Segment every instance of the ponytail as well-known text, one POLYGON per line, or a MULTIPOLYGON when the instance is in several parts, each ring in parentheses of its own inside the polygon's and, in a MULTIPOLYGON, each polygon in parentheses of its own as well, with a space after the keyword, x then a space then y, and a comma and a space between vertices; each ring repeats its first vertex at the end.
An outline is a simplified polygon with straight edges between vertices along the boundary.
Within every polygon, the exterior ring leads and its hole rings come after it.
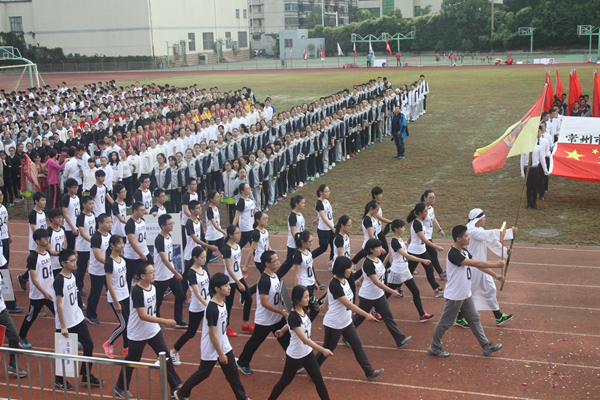
POLYGON ((421 202, 425 202, 425 200, 428 196, 430 194, 434 192, 431 190, 426 190, 421 197, 421 202))
POLYGON ((261 211, 259 211, 254 214, 254 218, 253 229, 256 229, 258 225, 258 222, 262 217, 265 213, 261 211))
POLYGON ((377 186, 373 188, 372 187, 371 193, 372 195, 372 199, 375 199, 375 195, 376 196, 382 193, 383 193, 383 189, 377 186))
POLYGON ((321 193, 327 188, 327 185, 323 184, 322 185, 321 184, 317 190, 316 195, 317 193, 317 197, 321 197, 321 193))
POLYGON ((390 231, 394 232, 398 229, 404 227, 405 225, 404 221, 403 221, 399 219, 395 219, 390 223, 388 223, 385 227, 383 231, 384 236, 388 234, 390 231))
POLYGON ((370 202, 366 204, 364 213, 363 218, 367 215, 370 210, 376 208, 379 204, 379 202, 375 200, 371 200, 370 202))
POLYGON ((303 199, 304 201, 304 197, 300 195, 295 195, 297 196, 293 196, 290 200, 290 208, 293 210, 303 199))
POLYGON ((407 222, 410 223, 414 221, 416 219, 417 215, 424 211, 426 208, 426 204, 421 202, 416 204, 413 210, 408 214, 407 218, 407 222))
POLYGON ((347 225, 350 220, 350 217, 346 215, 342 215, 338 220, 337 224, 335 227, 335 232, 339 234, 342 225, 347 225))
POLYGON ((298 250, 302 249, 302 242, 305 242, 309 240, 311 236, 310 232, 306 230, 302 231, 304 232, 299 232, 295 234, 294 238, 296 246, 298 250))
POLYGON ((109 240, 109 244, 105 253, 105 261, 111 256, 112 252, 113 246, 117 244, 121 241, 123 241, 123 237, 119 235, 112 235, 109 240))

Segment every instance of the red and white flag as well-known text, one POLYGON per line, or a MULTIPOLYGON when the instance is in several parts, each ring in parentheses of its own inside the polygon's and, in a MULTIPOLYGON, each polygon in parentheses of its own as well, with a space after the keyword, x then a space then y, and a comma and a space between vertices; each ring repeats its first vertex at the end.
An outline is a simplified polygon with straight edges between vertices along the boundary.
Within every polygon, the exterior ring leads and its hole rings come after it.
POLYGON ((321 56, 321 60, 323 61, 325 60, 324 47, 322 47, 321 56))
POLYGON ((303 54, 303 59, 306 60, 307 60, 307 48, 305 47, 303 54))
POLYGON ((289 57, 291 60, 292 56, 292 47, 290 47, 289 53, 289 57))
POLYGON ((355 59, 357 55, 356 50, 356 45, 354 41, 353 43, 353 47, 354 55, 355 59))
POLYGON ((388 44, 390 43, 386 41, 386 48, 389 52, 390 55, 392 55, 392 51, 390 45, 388 44))

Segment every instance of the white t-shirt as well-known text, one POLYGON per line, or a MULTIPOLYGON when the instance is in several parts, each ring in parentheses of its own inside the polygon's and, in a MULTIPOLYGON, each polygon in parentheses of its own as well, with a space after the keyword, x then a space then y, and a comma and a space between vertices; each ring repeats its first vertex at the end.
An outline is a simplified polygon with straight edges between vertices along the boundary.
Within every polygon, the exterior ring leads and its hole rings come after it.
MULTIPOLYGON (((77 217, 76 224, 76 228, 82 227, 85 233, 91 238, 96 230, 96 219, 94 214, 87 215, 82 213, 77 217)), ((81 234, 78 234, 76 241, 76 248, 78 252, 89 252, 91 248, 90 246, 90 242, 84 239, 81 234)))
POLYGON ((192 299, 189 308, 189 312, 200 312, 205 311, 206 307, 195 295, 191 287, 194 285, 197 285, 201 296, 208 302, 210 301, 211 297, 209 289, 209 283, 210 277, 208 271, 202 269, 201 272, 203 273, 199 273, 192 269, 190 269, 187 274, 186 280, 187 278, 192 294, 192 299))
POLYGON ((243 232, 251 232, 253 229, 254 218, 253 218, 256 207, 255 202, 251 199, 246 200, 240 197, 237 203, 236 207, 236 211, 240 211, 241 213, 238 221, 238 225, 242 233, 243 232))
POLYGON ((433 231, 433 223, 435 219, 435 212, 433 206, 431 206, 431 207, 427 209, 428 213, 426 217, 424 218, 423 222, 425 237, 430 240, 431 240, 433 231))
POLYGON ((471 286, 470 282, 471 276, 471 270, 470 266, 461 265, 463 261, 468 258, 473 258, 471 254, 466 250, 460 251, 454 247, 451 247, 447 254, 446 265, 446 269, 448 281, 444 289, 444 297, 449 300, 458 301, 466 300, 467 298, 471 297, 471 286))
MULTIPOLYGON (((65 249, 66 240, 65 235, 65 229, 61 226, 57 232, 51 227, 48 228, 50 249, 55 252, 59 252, 65 249)), ((52 269, 55 270, 62 269, 58 256, 51 256, 52 269)))
POLYGON ((156 288, 152 284, 150 290, 145 290, 138 284, 131 289, 130 304, 130 314, 127 326, 127 335, 129 340, 140 341, 147 340, 157 335, 160 331, 160 327, 158 323, 147 322, 140 319, 138 313, 137 308, 145 308, 147 314, 150 316, 156 317, 156 288))
POLYGON ((402 283, 413 278, 408 267, 408 262, 406 258, 401 254, 397 251, 400 249, 407 251, 407 248, 404 240, 400 239, 392 238, 391 242, 392 254, 392 262, 390 270, 390 274, 388 277, 388 283, 398 284, 402 283))
POLYGON ((294 309, 289 314, 287 321, 290 333, 290 340, 289 345, 286 351, 286 355, 294 359, 301 359, 309 354, 313 349, 301 340, 293 329, 300 326, 307 338, 311 339, 311 321, 307 313, 303 316, 299 315, 294 309))
POLYGON ((172 237, 165 238, 162 234, 158 234, 155 239, 154 246, 154 254, 153 254, 155 269, 155 281, 166 281, 171 279, 174 275, 167 267, 160 256, 159 252, 164 252, 166 255, 168 261, 172 263, 173 259, 173 250, 172 237))
POLYGON ((345 279, 343 283, 333 276, 330 282, 328 289, 328 309, 323 320, 323 325, 333 329, 342 329, 348 326, 352 321, 352 311, 346 308, 338 299, 344 296, 351 302, 353 301, 354 295, 347 279, 345 279))
MULTIPOLYGON (((75 225, 77 218, 81 211, 80 208, 80 201, 78 195, 73 198, 68 195, 64 195, 61 201, 61 207, 67 208, 67 213, 70 220, 73 225, 75 225)), ((64 227, 65 231, 72 231, 71 227, 65 220, 64 227)))
POLYGON ((0 239, 4 240, 9 238, 7 220, 8 222, 9 216, 8 211, 4 205, 0 205, 0 239))
POLYGON ((47 229, 46 215, 44 211, 42 211, 39 213, 33 210, 29 213, 28 218, 29 242, 29 250, 32 251, 38 247, 34 239, 33 241, 33 232, 30 225, 35 225, 37 229, 47 229))
POLYGON ((206 361, 214 361, 218 360, 219 356, 212 343, 209 333, 209 326, 215 326, 216 328, 218 341, 222 351, 225 354, 232 350, 231 345, 226 334, 227 326, 227 311, 225 303, 221 305, 211 301, 206 308, 202 325, 201 348, 201 360, 206 361))
POLYGON ((320 211, 324 211, 326 218, 333 227, 333 220, 331 203, 327 200, 324 201, 318 200, 316 204, 316 208, 318 219, 318 229, 326 231, 331 230, 325 223, 321 217, 320 211))
POLYGON ((210 206, 208 206, 205 213, 206 226, 207 226, 206 230, 206 234, 205 236, 207 241, 213 241, 218 240, 223 237, 223 234, 214 227, 211 221, 213 218, 215 222, 220 228, 220 216, 218 208, 214 209, 210 206))
POLYGON ((425 244, 418 235, 418 232, 424 232, 423 225, 420 221, 415 219, 412 223, 410 228, 411 242, 408 247, 408 252, 416 255, 420 255, 426 252, 426 246, 425 244))
POLYGON ((297 214, 291 211, 288 217, 288 230, 287 247, 294 249, 296 248, 295 239, 291 231, 290 227, 295 225, 296 233, 302 233, 305 229, 305 220, 302 213, 297 214))
POLYGON ((365 277, 362 285, 359 291, 359 296, 368 300, 375 300, 384 295, 384 291, 375 285, 373 279, 377 279, 382 283, 385 273, 385 268, 382 262, 378 258, 375 263, 367 257, 364 261, 362 267, 365 277))
POLYGON ((268 295, 268 303, 269 303, 277 308, 282 309, 282 301, 280 292, 281 288, 280 281, 276 274, 272 277, 265 273, 262 273, 257 284, 257 302, 255 316, 255 323, 264 326, 270 326, 279 322, 282 318, 281 314, 269 310, 263 307, 260 295, 268 295))
MULTIPOLYGON (((146 225, 145 221, 142 217, 138 223, 133 218, 129 218, 126 223, 125 230, 126 235, 133 234, 135 239, 136 243, 143 254, 147 255, 149 252, 147 247, 146 236, 146 225)), ((139 254, 135 251, 134 251, 128 239, 124 248, 124 257, 126 258, 138 260, 140 258, 139 254)))
POLYGON ((235 276, 238 280, 242 278, 241 265, 241 247, 236 243, 236 249, 234 249, 228 244, 224 244, 221 250, 221 253, 223 257, 224 263, 224 272, 229 278, 229 282, 232 283, 236 281, 230 275, 227 269, 225 262, 226 259, 230 259, 231 267, 235 276))
MULTIPOLYGON (((120 257, 120 262, 118 262, 111 257, 107 257, 104 266, 105 273, 109 273, 112 274, 112 282, 113 288, 117 297, 117 301, 121 301, 127 299, 129 296, 129 291, 127 287, 127 283, 126 278, 127 270, 126 263, 123 257, 120 257)), ((112 304, 114 301, 109 291, 107 289, 107 301, 112 304)))
POLYGON ((296 250, 293 257, 293 265, 300 265, 300 270, 299 285, 302 285, 306 287, 315 285, 315 280, 312 254, 310 250, 307 250, 307 254, 303 254, 300 250, 296 250))
POLYGON ((264 233, 257 229, 253 229, 251 236, 251 241, 257 243, 254 253, 254 262, 261 263, 261 257, 264 252, 268 250, 269 246, 269 231, 266 229, 264 229, 264 233))
POLYGON ((104 264, 97 260, 93 249, 95 248, 100 249, 101 256, 104 256, 108 247, 111 234, 102 235, 100 232, 96 231, 91 238, 90 245, 91 249, 90 254, 89 268, 88 269, 89 274, 99 276, 105 276, 104 264))
MULTIPOLYGON (((62 297, 62 302, 63 316, 66 329, 71 328, 81 323, 84 319, 82 311, 77 302, 77 291, 78 293, 75 274, 72 272, 70 277, 66 277, 59 273, 53 281, 53 288, 52 292, 62 297)), ((61 325, 58 312, 58 304, 55 297, 54 307, 55 311, 55 329, 61 329, 61 325)))

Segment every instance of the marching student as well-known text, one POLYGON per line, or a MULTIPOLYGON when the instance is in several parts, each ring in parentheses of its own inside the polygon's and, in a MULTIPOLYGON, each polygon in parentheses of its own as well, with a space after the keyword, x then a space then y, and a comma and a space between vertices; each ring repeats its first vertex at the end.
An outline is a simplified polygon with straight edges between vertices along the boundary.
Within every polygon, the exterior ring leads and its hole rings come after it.
POLYGON ((206 253, 202 247, 195 247, 192 251, 192 257, 193 263, 187 274, 186 278, 192 293, 192 297, 189 308, 189 323, 186 330, 175 343, 174 348, 169 352, 174 365, 177 366, 181 365, 179 351, 188 341, 194 337, 204 316, 205 310, 210 300, 209 283, 210 276, 208 272, 204 267, 206 263, 206 253))
MULTIPOLYGON (((391 242, 392 252, 389 253, 384 262, 386 266, 391 259, 391 265, 387 281, 388 287, 397 290, 404 283, 409 289, 413 296, 413 302, 419 314, 420 322, 426 322, 434 317, 423 310, 420 294, 419 290, 408 267, 408 260, 419 262, 426 264, 430 264, 431 260, 419 258, 408 254, 406 245, 402 237, 406 230, 404 221, 397 219, 391 223, 386 225, 384 232, 385 235, 391 230, 394 235, 391 242)), ((390 294, 386 292, 386 296, 389 298, 390 294)))
POLYGON ((123 340, 122 356, 127 356, 129 344, 127 334, 127 327, 130 311, 129 292, 126 283, 127 268, 125 263, 125 259, 120 256, 125 246, 124 237, 117 235, 111 235, 109 242, 109 246, 106 252, 105 262, 104 267, 106 276, 107 296, 107 300, 116 316, 119 322, 119 326, 114 330, 109 338, 103 345, 104 351, 109 358, 114 358, 114 353, 113 344, 122 334, 123 340))
MULTIPOLYGON (((487 249, 492 250, 495 254, 504 258, 511 254, 511 250, 502 246, 499 240, 502 233, 500 229, 485 230, 486 217, 482 209, 477 208, 470 211, 469 216, 469 222, 466 224, 470 238, 469 251, 476 260, 487 262, 487 249)), ((477 269, 471 271, 471 277, 470 281, 473 300, 478 311, 489 310, 493 312, 497 327, 501 325, 505 322, 512 319, 515 315, 501 312, 497 299, 497 293, 495 284, 491 275, 485 273, 477 269)), ((459 311, 455 324, 468 329, 468 324, 459 311)), ((518 231, 518 227, 511 227, 513 237, 518 231)))
MULTIPOLYGON (((10 260, 10 245, 12 242, 9 218, 9 214, 6 206, 3 204, 4 200, 4 189, 0 189, 0 236, 2 248, 2 253, 5 260, 3 265, 0 265, 0 269, 9 269, 8 264, 10 260)), ((22 311, 24 307, 17 306, 16 300, 14 301, 6 301, 5 303, 9 313, 18 313, 22 311)), ((12 276, 10 276, 11 284, 12 287, 12 276)))
POLYGON ((231 290, 228 277, 220 272, 210 278, 209 285, 211 298, 206 308, 202 329, 201 348, 201 360, 198 368, 174 394, 175 399, 180 400, 189 399, 192 389, 209 377, 216 363, 218 362, 237 400, 246 400, 245 391, 240 379, 232 347, 222 327, 227 323, 228 314, 225 299, 229 296, 231 290))
MULTIPOLYGON (((13 321, 10 315, 2 295, 2 291, 0 289, 0 325, 5 327, 5 335, 8 341, 9 348, 18 349, 19 343, 19 334, 13 321)), ((12 375, 19 376, 19 378, 23 378, 27 376, 27 372, 20 367, 17 372, 17 354, 10 354, 9 363, 7 369, 8 375, 12 375)), ((6 260, 2 254, 0 254, 0 262, 6 265, 6 260)), ((0 275, 0 285, 2 285, 2 275, 0 275)))
POLYGON ((227 336, 233 337, 237 337, 237 333, 229 327, 229 317, 234 300, 236 290, 240 291, 240 295, 244 306, 242 331, 253 332, 254 328, 249 322, 252 302, 252 298, 248 291, 248 286, 242 276, 243 273, 247 273, 247 271, 241 264, 241 247, 238 243, 241 236, 241 230, 235 225, 229 225, 226 231, 226 241, 221 250, 225 268, 225 275, 229 277, 230 284, 236 283, 231 286, 231 292, 226 296, 227 319, 227 336))
MULTIPOLYGON (((336 232, 333 224, 332 207, 329 200, 330 190, 327 185, 323 184, 317 190, 317 195, 318 199, 316 204, 317 218, 313 222, 313 226, 318 225, 317 233, 319 240, 319 247, 313 251, 313 259, 315 259, 319 256, 327 251, 328 246, 331 246, 331 251, 329 259, 333 260, 333 239, 336 232)), ((325 287, 323 284, 323 290, 325 287)))
MULTIPOLYGON (((356 265, 361 259, 365 257, 366 251, 365 253, 364 247, 369 239, 378 238, 378 234, 377 230, 380 226, 379 222, 375 216, 378 212, 379 208, 379 202, 376 200, 372 200, 366 204, 364 212, 361 226, 364 237, 364 239, 361 251, 356 254, 352 260, 352 263, 356 265)), ((383 241, 382 246, 383 248, 383 241)))
POLYGON ((90 188, 89 192, 89 196, 94 199, 94 214, 97 218, 101 214, 106 213, 107 207, 105 203, 107 201, 112 205, 114 201, 109 193, 107 188, 104 183, 106 176, 105 172, 102 170, 98 170, 95 174, 96 180, 95 184, 90 188))
POLYGON ((199 201, 198 195, 196 191, 197 187, 197 182, 195 178, 190 177, 185 180, 187 190, 182 196, 181 202, 182 206, 181 211, 181 219, 182 245, 184 249, 187 243, 186 226, 187 220, 191 217, 191 213, 189 207, 189 203, 192 201, 199 201))
POLYGON ((295 195, 290 200, 290 208, 292 209, 288 217, 288 227, 287 250, 287 254, 284 263, 280 266, 276 272, 279 279, 282 279, 293 266, 293 257, 297 249, 296 247, 295 238, 296 233, 300 233, 304 231, 305 227, 305 220, 302 214, 302 210, 304 210, 306 201, 304 197, 300 195, 295 195))
MULTIPOLYGON (((412 340, 412 336, 405 336, 398 328, 395 322, 389 306, 385 292, 395 295, 400 295, 397 291, 388 287, 382 282, 385 274, 385 268, 383 262, 378 258, 383 251, 381 242, 377 239, 369 239, 365 246, 365 250, 366 256, 362 268, 364 275, 364 280, 358 292, 359 300, 359 308, 366 312, 370 312, 372 308, 381 315, 382 319, 385 323, 388 330, 396 342, 396 346, 400 349, 407 345, 412 340)), ((353 318, 354 325, 358 328, 366 318, 359 314, 355 314, 353 318)))
MULTIPOLYGON (((250 197, 252 191, 250 187, 246 182, 239 185, 239 191, 241 196, 236 205, 235 211, 235 216, 233 220, 233 225, 238 225, 241 232, 241 238, 239 244, 241 248, 251 241, 254 220, 253 215, 257 211, 255 202, 250 197)), ((232 293, 235 293, 234 289, 232 293)))
MULTIPOLYGON (((56 296, 54 304, 55 323, 56 331, 61 333, 67 339, 70 333, 77 334, 77 338, 83 349, 83 356, 92 357, 94 344, 83 315, 83 313, 77 302, 77 287, 75 274, 73 273, 77 268, 77 255, 75 251, 68 249, 60 251, 59 260, 63 268, 53 281, 53 291, 56 296)), ((83 385, 100 386, 104 383, 91 374, 92 367, 91 363, 83 362, 80 368, 81 381, 83 385)), ((54 385, 60 389, 72 390, 73 386, 64 377, 57 374, 61 370, 57 370, 54 385)))
POLYGON ((96 219, 93 213, 94 207, 94 199, 89 196, 84 196, 81 201, 83 209, 77 218, 76 225, 79 231, 76 242, 77 254, 77 269, 75 273, 79 292, 78 293, 79 298, 88 296, 83 291, 85 274, 87 270, 90 257, 91 245, 90 247, 91 236, 96 232, 96 219))
POLYGON ((138 202, 143 204, 144 208, 144 214, 148 214, 152 206, 152 194, 149 189, 150 185, 150 177, 147 175, 141 175, 139 179, 139 187, 134 193, 133 200, 136 204, 138 202))
MULTIPOLYGON (((76 237, 78 234, 78 230, 76 227, 76 220, 81 211, 80 198, 76 195, 79 187, 76 180, 71 178, 67 180, 66 185, 67 195, 63 196, 61 202, 62 211, 65 223, 64 228, 66 235, 67 248, 75 251, 75 245, 76 237)), ((57 269, 60 265, 57 260, 57 269)))
MULTIPOLYGON (((426 238, 424 230, 423 221, 427 216, 428 212, 426 204, 421 202, 416 204, 407 217, 407 222, 411 223, 409 244, 408 249, 409 254, 421 259, 430 259, 428 252, 427 254, 426 246, 430 246, 439 252, 443 251, 443 248, 434 244, 426 238)), ((436 281, 433 268, 430 264, 422 264, 426 272, 427 280, 435 293, 435 297, 438 298, 443 296, 444 291, 436 281)), ((414 261, 409 260, 408 262, 410 273, 414 272, 419 263, 414 261)))
POLYGON ((52 270, 54 277, 63 269, 58 258, 59 254, 65 247, 66 242, 65 233, 63 226, 63 212, 59 209, 51 209, 48 214, 50 222, 50 225, 47 230, 49 235, 48 250, 51 256, 52 270))
MULTIPOLYGON (((153 266, 145 261, 136 264, 136 273, 140 279, 138 283, 131 291, 130 302, 131 312, 127 326, 127 335, 129 342, 128 353, 124 360, 137 362, 141 360, 145 346, 149 345, 154 351, 157 356, 161 352, 168 354, 168 349, 161 331, 159 324, 171 328, 175 327, 175 321, 156 317, 156 289, 153 284, 155 271, 153 266)), ((133 398, 132 394, 128 390, 134 368, 123 367, 114 389, 115 394, 122 398, 133 398)), ((171 390, 171 396, 181 385, 181 380, 175 371, 171 359, 167 357, 167 380, 171 390)), ((138 204, 144 209, 141 203, 134 203, 134 207, 138 204)))
POLYGON ((152 265, 154 262, 153 257, 149 252, 146 239, 146 224, 143 216, 146 212, 144 204, 140 202, 135 202, 132 207, 132 215, 128 220, 125 227, 126 243, 123 254, 127 265, 127 287, 129 288, 139 265, 147 263, 152 265))
MULTIPOLYGON (((427 207, 427 216, 423 219, 423 223, 425 231, 425 236, 429 241, 433 243, 432 237, 434 225, 439 233, 444 237, 447 236, 436 218, 433 206, 436 198, 435 193, 431 190, 426 190, 421 197, 421 202, 425 203, 427 207)), ((438 274, 441 279, 445 279, 446 275, 441 266, 438 259, 437 250, 434 248, 426 244, 426 250, 431 260, 431 264, 438 274)))
POLYGON ((89 275, 91 284, 91 288, 88 300, 86 318, 87 322, 94 324, 99 324, 96 311, 100 296, 103 288, 107 286, 105 270, 105 261, 106 252, 109 246, 109 241, 111 236, 112 220, 110 214, 102 213, 96 219, 97 225, 97 229, 91 237, 90 244, 91 250, 89 266, 89 275))
POLYGON ((27 334, 33 323, 44 306, 46 306, 54 315, 54 293, 52 284, 54 280, 52 269, 51 257, 47 249, 49 238, 48 230, 40 228, 33 232, 32 238, 37 245, 27 258, 27 268, 30 272, 31 282, 29 289, 29 295, 30 303, 29 312, 23 321, 19 333, 19 344, 22 349, 29 349, 33 346, 27 341, 27 334))
MULTIPOLYGON (((33 209, 28 216, 29 238, 29 252, 36 250, 37 244, 33 237, 33 233, 38 229, 47 229, 46 215, 44 211, 46 204, 46 195, 41 192, 36 192, 32 197, 34 205, 33 209)), ((27 291, 27 283, 29 280, 29 271, 28 270, 22 275, 18 275, 17 278, 22 290, 27 291)))
MULTIPOLYGON (((280 292, 281 288, 280 281, 276 274, 280 264, 277 254, 271 250, 266 250, 261 256, 261 263, 264 267, 259 278, 257 286, 257 306, 255 314, 255 328, 250 339, 246 343, 242 352, 236 364, 243 374, 249 375, 253 374, 250 364, 255 353, 270 333, 274 334, 285 326, 288 313, 282 309, 283 303, 280 292)), ((276 338, 285 352, 287 348, 290 340, 290 335, 287 331, 282 335, 276 338)))
MULTIPOLYGON (((216 246, 220 252, 224 242, 224 236, 226 235, 226 231, 220 227, 220 216, 218 207, 220 195, 216 190, 208 190, 207 197, 208 205, 205 212, 206 230, 205 238, 210 246, 216 246)), ((221 256, 219 255, 213 257, 213 252, 210 247, 206 249, 206 257, 207 263, 216 260, 221 256)))
POLYGON ((157 217, 168 213, 165 206, 166 198, 166 194, 164 189, 159 189, 154 190, 154 195, 156 202, 154 206, 150 210, 150 215, 157 217))
POLYGON ((156 316, 160 318, 160 310, 163 300, 165 291, 170 288, 175 298, 174 303, 174 317, 177 328, 186 328, 187 324, 183 319, 183 303, 186 299, 186 295, 182 287, 182 275, 174 268, 173 261, 173 246, 171 233, 174 228, 174 223, 170 214, 163 214, 158 219, 158 223, 161 231, 156 237, 154 243, 154 252, 153 257, 155 270, 154 285, 156 288, 156 316))
MULTIPOLYGON (((388 224, 393 222, 383 217, 383 213, 382 209, 381 204, 376 214, 374 215, 377 219, 377 226, 375 230, 377 231, 377 238, 382 241, 383 247, 386 253, 389 253, 389 249, 388 244, 382 229, 383 224, 388 224)), ((378 201, 380 204, 383 199, 383 189, 379 187, 374 187, 371 191, 372 199, 378 201)))
POLYGON ((337 224, 335 228, 336 232, 333 243, 334 249, 334 258, 332 264, 338 257, 343 256, 349 258, 351 249, 350 244, 350 240, 349 233, 352 226, 352 220, 346 215, 342 215, 338 220, 337 224))
POLYGON ((312 234, 306 230, 305 231, 297 233, 295 239, 297 249, 293 257, 294 279, 294 286, 299 285, 304 286, 310 293, 311 299, 310 308, 311 320, 318 314, 320 307, 314 296, 314 290, 321 290, 316 280, 313 262, 313 256, 310 250, 310 247, 313 241, 312 234))
MULTIPOLYGON (((355 327, 352 321, 352 312, 361 315, 368 320, 375 320, 375 317, 359 308, 350 300, 354 298, 354 294, 348 280, 352 274, 352 261, 347 257, 341 256, 336 258, 333 268, 333 276, 329 284, 327 295, 328 309, 323 319, 323 323, 325 334, 323 347, 333 352, 342 336, 344 337, 345 343, 349 344, 353 351, 356 360, 364 371, 365 375, 369 381, 374 379, 383 373, 384 369, 374 370, 365 352, 355 327)), ((317 361, 320 367, 326 359, 322 352, 318 352, 316 356, 317 361)))
POLYGON ((304 286, 298 285, 292 289, 291 298, 293 308, 289 313, 286 326, 275 333, 276 337, 280 337, 284 334, 286 330, 290 330, 290 339, 288 347, 286 351, 286 360, 283 372, 280 379, 274 387, 269 397, 269 400, 274 400, 278 398, 294 378, 298 370, 303 366, 315 385, 320 399, 325 400, 330 398, 315 355, 313 349, 321 353, 327 358, 333 355, 332 351, 320 346, 311 339, 311 330, 312 322, 306 310, 309 304, 310 295, 308 290, 304 286))
POLYGON ((444 335, 454 322, 460 309, 483 350, 484 356, 488 356, 502 348, 502 344, 492 344, 486 337, 480 322, 480 317, 471 294, 471 285, 469 281, 472 275, 471 267, 479 269, 485 273, 491 275, 501 283, 504 279, 502 271, 506 263, 501 261, 495 263, 483 262, 474 258, 466 249, 470 241, 469 233, 467 226, 457 225, 452 229, 452 235, 454 242, 447 255, 446 264, 446 269, 448 276, 448 280, 444 294, 446 302, 442 315, 435 328, 431 346, 427 349, 430 354, 440 357, 447 357, 451 354, 441 348, 441 342, 444 335), (501 268, 500 276, 491 270, 496 268, 501 268))
POLYGON ((113 190, 113 194, 115 195, 115 199, 111 205, 112 227, 110 233, 125 237, 125 230, 127 211, 127 206, 125 200, 129 192, 127 190, 122 184, 117 184, 113 190))
MULTIPOLYGON (((246 259, 245 268, 247 271, 250 258, 252 255, 256 266, 260 273, 262 274, 265 268, 261 261, 261 257, 264 252, 272 250, 269 241, 269 232, 266 228, 269 218, 267 214, 261 211, 259 211, 254 214, 254 221, 251 239, 251 246, 246 259)), ((253 294, 257 288, 254 285, 250 293, 253 294)))

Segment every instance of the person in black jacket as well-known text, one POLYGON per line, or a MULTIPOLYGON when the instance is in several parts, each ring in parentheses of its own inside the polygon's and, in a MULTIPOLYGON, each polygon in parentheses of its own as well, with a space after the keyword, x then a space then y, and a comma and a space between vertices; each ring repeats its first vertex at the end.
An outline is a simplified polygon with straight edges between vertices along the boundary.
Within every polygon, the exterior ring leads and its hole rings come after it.
POLYGON ((21 161, 20 156, 16 154, 14 147, 10 147, 9 150, 10 154, 6 164, 11 163, 11 173, 12 189, 15 199, 20 199, 21 168, 21 161))
POLYGON ((14 198, 12 182, 12 164, 10 159, 4 151, 0 151, 0 156, 3 166, 3 171, 4 185, 2 189, 5 194, 5 204, 8 208, 14 205, 14 198))

